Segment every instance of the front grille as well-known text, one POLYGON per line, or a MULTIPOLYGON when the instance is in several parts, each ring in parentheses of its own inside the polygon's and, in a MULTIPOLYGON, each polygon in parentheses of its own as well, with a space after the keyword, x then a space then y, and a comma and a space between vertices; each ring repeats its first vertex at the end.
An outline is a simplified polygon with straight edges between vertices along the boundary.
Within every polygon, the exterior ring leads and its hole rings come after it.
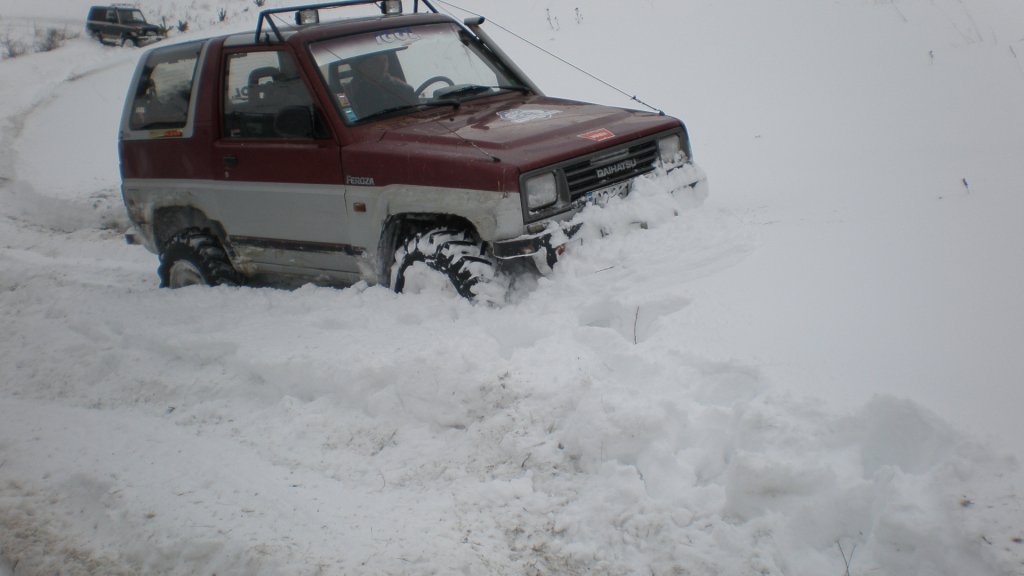
POLYGON ((564 171, 571 197, 573 201, 587 193, 631 179, 654 170, 658 154, 658 148, 656 140, 648 140, 603 152, 576 163, 565 166, 564 171))
POLYGON ((524 223, 529 224, 578 209, 591 202, 602 203, 602 198, 628 194, 631 182, 638 177, 655 171, 660 163, 659 139, 679 132, 685 139, 685 133, 680 130, 669 130, 554 164, 522 173, 520 177, 520 186, 524 223), (544 174, 553 174, 556 180, 557 198, 554 202, 531 210, 526 190, 528 181, 544 174))

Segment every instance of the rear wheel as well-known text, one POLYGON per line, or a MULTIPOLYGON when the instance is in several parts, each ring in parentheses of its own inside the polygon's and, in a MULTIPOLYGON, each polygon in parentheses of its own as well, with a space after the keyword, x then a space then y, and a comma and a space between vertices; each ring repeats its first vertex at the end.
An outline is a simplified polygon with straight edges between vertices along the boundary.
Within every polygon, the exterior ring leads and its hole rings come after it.
POLYGON ((497 273, 493 259, 487 255, 484 243, 465 231, 440 228, 408 238, 396 251, 391 273, 391 285, 396 292, 422 289, 433 282, 423 274, 442 277, 461 296, 470 300, 495 304, 504 303, 507 290, 507 281, 497 273))
POLYGON ((216 286, 221 285, 238 285, 239 276, 232 266, 216 237, 208 231, 196 229, 188 229, 174 236, 166 245, 160 256, 161 263, 158 271, 161 281, 161 287, 178 288, 194 285, 216 286))

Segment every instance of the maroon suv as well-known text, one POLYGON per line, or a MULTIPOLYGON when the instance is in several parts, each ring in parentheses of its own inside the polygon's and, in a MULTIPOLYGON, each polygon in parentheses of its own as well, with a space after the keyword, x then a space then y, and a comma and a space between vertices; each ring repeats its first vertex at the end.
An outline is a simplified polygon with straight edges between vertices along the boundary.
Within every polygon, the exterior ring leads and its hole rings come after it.
POLYGON ((546 97, 482 30, 482 17, 461 23, 436 12, 427 0, 417 0, 414 13, 403 15, 400 1, 352 0, 323 5, 262 11, 255 33, 230 35, 151 49, 141 58, 128 94, 119 134, 123 198, 136 231, 128 236, 160 256, 159 275, 164 286, 253 282, 280 284, 320 283, 341 286, 363 280, 403 290, 409 271, 424 265, 445 275, 464 297, 496 299, 497 270, 525 265, 545 271, 556 261, 559 246, 577 230, 572 217, 590 202, 627 193, 634 178, 656 170, 682 170, 697 194, 707 194, 703 173, 692 164, 688 136, 682 121, 667 116, 546 97), (326 7, 380 6, 382 14, 318 23, 318 13, 326 7), (282 25, 284 14, 294 14, 295 24, 282 25))

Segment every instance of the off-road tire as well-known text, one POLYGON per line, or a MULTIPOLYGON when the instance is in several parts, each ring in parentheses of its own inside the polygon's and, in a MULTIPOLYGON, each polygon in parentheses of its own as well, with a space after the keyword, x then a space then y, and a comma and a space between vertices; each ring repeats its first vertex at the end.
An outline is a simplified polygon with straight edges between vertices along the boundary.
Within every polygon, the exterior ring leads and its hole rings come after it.
POLYGON ((160 254, 160 264, 158 272, 161 282, 161 287, 178 288, 191 285, 204 284, 209 286, 226 285, 236 285, 240 283, 240 277, 233 267, 216 237, 208 231, 193 228, 180 232, 169 240, 160 254))
POLYGON ((506 282, 496 271, 493 259, 487 255, 484 243, 465 231, 452 229, 435 229, 428 232, 416 235, 403 242, 396 251, 391 271, 391 285, 395 292, 404 292, 406 271, 418 261, 445 275, 459 295, 472 301, 500 304, 505 300, 506 282))

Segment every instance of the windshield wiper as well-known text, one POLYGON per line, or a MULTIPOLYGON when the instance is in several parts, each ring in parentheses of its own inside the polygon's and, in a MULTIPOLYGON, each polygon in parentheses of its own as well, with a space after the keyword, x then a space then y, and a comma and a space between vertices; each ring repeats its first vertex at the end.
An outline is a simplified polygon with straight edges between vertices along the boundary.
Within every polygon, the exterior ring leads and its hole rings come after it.
POLYGON ((530 94, 533 92, 530 88, 519 85, 505 85, 489 86, 473 84, 467 84, 463 85, 457 85, 439 90, 435 94, 435 99, 421 103, 421 106, 453 106, 457 109, 464 98, 470 96, 487 93, 493 90, 518 91, 524 94, 530 94))
POLYGON ((524 94, 530 94, 534 91, 528 87, 521 85, 500 85, 496 88, 503 90, 513 91, 517 91, 524 94))
POLYGON ((405 105, 383 109, 363 117, 358 118, 357 122, 363 122, 402 111, 417 111, 432 107, 451 106, 455 109, 459 109, 461 102, 457 100, 446 99, 442 100, 435 100, 422 102, 410 105, 405 105))
POLYGON ((407 104, 399 106, 386 108, 365 116, 358 118, 357 121, 360 122, 401 111, 419 108, 420 104, 407 104))
POLYGON ((358 119, 359 122, 404 110, 451 106, 455 109, 459 108, 462 102, 461 98, 485 93, 496 89, 501 90, 516 91, 526 94, 533 93, 530 88, 519 85, 507 85, 489 86, 474 84, 460 84, 436 91, 434 99, 420 102, 416 104, 405 105, 383 109, 358 119))
POLYGON ((461 101, 452 99, 441 99, 439 100, 432 100, 423 102, 419 104, 419 108, 434 107, 451 106, 457 109, 461 106, 461 101))
POLYGON ((491 91, 493 87, 473 84, 461 84, 442 89, 435 92, 435 98, 443 98, 441 99, 464 97, 491 91))

